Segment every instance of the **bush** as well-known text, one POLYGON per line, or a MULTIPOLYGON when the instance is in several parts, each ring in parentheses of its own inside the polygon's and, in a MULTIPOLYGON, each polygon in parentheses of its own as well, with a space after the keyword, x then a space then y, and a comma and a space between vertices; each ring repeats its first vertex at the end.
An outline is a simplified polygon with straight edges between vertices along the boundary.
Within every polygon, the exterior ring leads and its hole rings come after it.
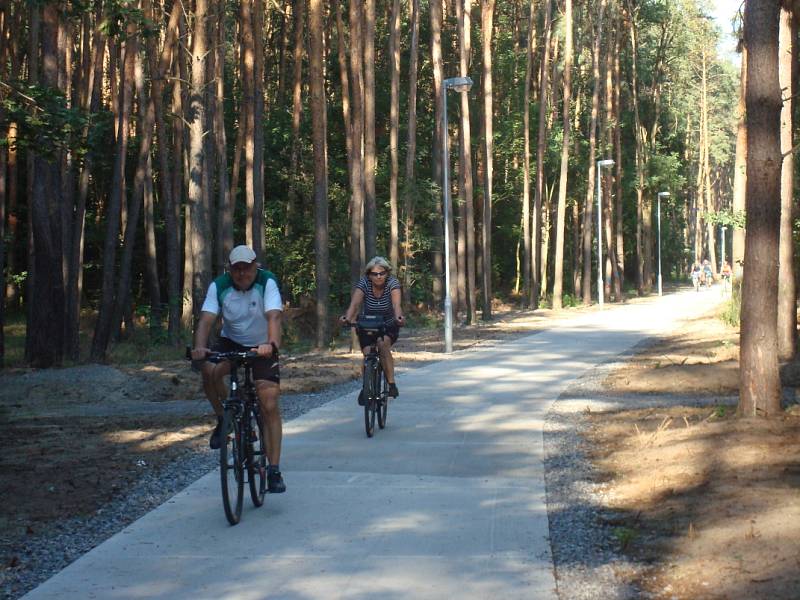
POLYGON ((730 299, 725 303, 719 316, 721 320, 730 326, 735 327, 739 327, 740 323, 741 305, 741 279, 735 279, 732 284, 732 291, 730 299))

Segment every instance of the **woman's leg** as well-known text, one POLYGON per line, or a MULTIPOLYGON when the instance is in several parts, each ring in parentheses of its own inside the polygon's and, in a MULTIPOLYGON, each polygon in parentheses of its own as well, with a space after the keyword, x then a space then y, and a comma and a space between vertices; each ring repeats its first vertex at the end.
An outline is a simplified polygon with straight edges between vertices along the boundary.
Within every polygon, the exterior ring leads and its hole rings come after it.
POLYGON ((391 384, 395 382, 394 371, 394 364, 391 349, 391 341, 388 337, 384 337, 379 340, 377 344, 386 378, 387 382, 391 384))

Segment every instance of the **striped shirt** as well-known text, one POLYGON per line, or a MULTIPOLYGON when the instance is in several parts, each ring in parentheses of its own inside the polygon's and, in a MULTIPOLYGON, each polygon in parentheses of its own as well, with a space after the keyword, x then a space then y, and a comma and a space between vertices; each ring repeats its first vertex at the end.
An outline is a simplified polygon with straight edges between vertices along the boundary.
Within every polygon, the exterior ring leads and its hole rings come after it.
POLYGON ((394 318, 394 313, 391 298, 391 292, 396 289, 401 289, 400 284, 396 277, 390 275, 387 279, 381 297, 374 296, 372 283, 368 277, 362 276, 355 287, 364 293, 364 301, 362 313, 366 315, 383 315, 386 320, 394 318))

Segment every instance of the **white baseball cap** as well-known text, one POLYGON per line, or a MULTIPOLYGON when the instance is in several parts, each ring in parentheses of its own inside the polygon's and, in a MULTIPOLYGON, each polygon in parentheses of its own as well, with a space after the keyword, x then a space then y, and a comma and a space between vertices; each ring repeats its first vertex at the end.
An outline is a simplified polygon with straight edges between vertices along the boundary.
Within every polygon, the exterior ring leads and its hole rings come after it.
POLYGON ((255 252, 249 247, 245 245, 239 245, 232 250, 229 256, 229 263, 232 265, 242 262, 247 263, 252 263, 256 258, 255 252))

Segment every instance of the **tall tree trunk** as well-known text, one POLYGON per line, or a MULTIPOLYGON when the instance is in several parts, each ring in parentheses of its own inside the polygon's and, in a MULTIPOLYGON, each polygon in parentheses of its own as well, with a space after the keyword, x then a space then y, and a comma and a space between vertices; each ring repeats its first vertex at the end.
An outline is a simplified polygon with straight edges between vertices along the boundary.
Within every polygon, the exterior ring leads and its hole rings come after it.
MULTIPOLYGON (((557 207, 555 255, 554 264, 554 280, 552 305, 554 309, 561 309, 563 305, 563 278, 566 212, 566 199, 568 179, 570 137, 571 133, 571 120, 570 109, 572 89, 573 33, 573 20, 572 0, 565 0, 564 17, 564 32, 565 38, 564 57, 562 115, 563 131, 557 207)), ((573 225, 577 229, 577 221, 573 225)), ((576 245, 574 252, 578 250, 576 245)))
POLYGON ((300 131, 302 112, 302 65, 304 45, 304 30, 305 8, 304 0, 294 0, 294 38, 293 61, 294 68, 292 114, 292 141, 289 172, 289 188, 286 200, 286 222, 284 230, 285 238, 289 239, 292 234, 292 222, 294 218, 295 206, 299 204, 298 189, 300 175, 299 171, 300 153, 300 131))
MULTIPOLYGON (((171 343, 176 344, 180 341, 182 306, 180 282, 179 207, 179 196, 174 193, 179 174, 170 177, 169 150, 169 133, 164 117, 163 97, 164 93, 164 80, 169 70, 179 33, 179 22, 182 12, 176 3, 173 3, 160 57, 157 53, 155 36, 146 37, 147 53, 152 80, 151 85, 151 98, 154 108, 156 133, 158 141, 156 148, 160 176, 159 180, 165 227, 165 268, 168 311, 168 333, 171 343)), ((151 2, 145 2, 145 16, 152 18, 151 2)), ((175 82, 176 88, 181 84, 175 82)))
POLYGON ((364 229, 364 197, 365 193, 364 182, 364 99, 363 76, 363 51, 362 16, 357 3, 350 3, 349 15, 350 25, 350 62, 352 82, 352 118, 351 122, 352 140, 352 167, 350 175, 351 189, 351 212, 350 243, 351 281, 354 285, 361 275, 362 267, 365 263, 363 237, 367 235, 364 229))
POLYGON ((264 212, 265 204, 264 165, 264 56, 264 2, 259 0, 254 3, 253 17, 254 41, 253 45, 254 63, 253 77, 254 81, 254 96, 252 122, 253 126, 253 192, 254 196, 253 213, 253 249, 261 260, 265 260, 264 254, 265 240, 265 216, 264 212))
MULTIPOLYGON (((588 143, 589 147, 589 159, 587 179, 587 190, 584 210, 583 233, 583 279, 582 283, 583 301, 586 305, 591 302, 592 240, 593 220, 594 188, 593 183, 597 175, 595 161, 596 157, 597 127, 599 108, 599 94, 601 85, 600 74, 600 50, 602 38, 603 18, 607 0, 601 0, 596 17, 596 23, 593 46, 593 68, 594 90, 592 96, 591 118, 588 143)), ((597 260, 602 262, 602 256, 598 256, 597 260)))
POLYGON ((638 32, 637 23, 638 7, 634 9, 634 2, 628 0, 627 5, 630 16, 629 29, 631 48, 631 102, 633 106, 634 118, 634 126, 636 178, 636 246, 637 268, 637 290, 639 295, 643 295, 645 291, 645 252, 643 236, 645 171, 644 132, 639 111, 638 55, 638 32))
POLYGON ((778 44, 779 4, 763 0, 748 0, 744 10, 744 40, 748 50, 746 102, 748 151, 746 197, 747 221, 741 314, 739 413, 745 416, 777 416, 781 410, 781 387, 778 369, 777 328, 778 256, 780 224, 780 124, 781 94, 778 75, 778 44))
POLYGON ((256 85, 255 76, 255 68, 253 14, 253 0, 242 0, 240 7, 240 24, 242 35, 242 107, 240 111, 240 126, 244 127, 244 140, 243 144, 244 154, 245 203, 246 210, 245 231, 246 243, 255 249, 255 238, 257 234, 255 227, 256 198, 255 165, 255 128, 254 121, 256 85))
MULTIPOLYGON (((474 211, 473 174, 469 97, 467 93, 461 93, 461 138, 460 182, 459 191, 463 195, 465 218, 462 228, 465 234, 466 282, 465 294, 466 298, 467 324, 475 323, 476 317, 476 265, 474 211)), ((461 76, 466 76, 469 70, 471 61, 471 0, 464 0, 460 39, 460 70, 461 76)))
POLYGON ((552 25, 552 15, 551 0, 544 0, 544 25, 543 56, 540 64, 539 81, 540 94, 537 148, 536 180, 534 196, 532 242, 531 251, 532 282, 529 303, 532 308, 537 308, 541 292, 541 263, 546 263, 547 256, 542 256, 540 251, 542 231, 542 199, 545 192, 544 165, 548 132, 546 120, 548 109, 549 70, 552 25))
POLYGON ((221 273, 224 269, 228 254, 233 247, 233 223, 234 205, 228 180, 227 153, 227 139, 224 114, 225 76, 225 51, 226 47, 225 24, 225 12, 224 3, 219 3, 216 8, 216 21, 215 25, 216 39, 214 50, 215 58, 214 64, 215 100, 214 120, 213 124, 218 175, 217 190, 217 228, 214 263, 216 272, 221 273))
POLYGON ((135 24, 130 23, 128 27, 124 51, 121 103, 117 129, 117 143, 110 200, 106 216, 106 227, 103 256, 103 279, 101 304, 90 353, 92 360, 101 361, 105 359, 112 332, 115 300, 116 262, 120 215, 125 193, 125 161, 127 154, 134 74, 135 58, 138 51, 138 43, 135 24))
POLYGON ((416 150, 417 108, 417 84, 418 70, 420 6, 418 0, 409 0, 410 5, 411 39, 409 66, 408 132, 405 169, 404 204, 403 287, 408 295, 412 284, 412 264, 415 252, 412 235, 414 228, 415 171, 416 150))
POLYGON ((186 239, 186 248, 191 250, 193 261, 193 276, 191 285, 193 305, 192 312, 197 318, 207 288, 211 279, 211 243, 210 216, 203 196, 204 154, 205 149, 204 140, 206 129, 205 91, 206 81, 207 39, 207 19, 208 9, 207 0, 195 0, 194 27, 192 39, 191 60, 191 83, 189 101, 189 182, 187 205, 190 209, 191 223, 191 239, 186 239))
POLYGON ((622 133, 621 118, 622 112, 620 95, 621 81, 620 55, 622 51, 621 44, 621 39, 623 35, 624 19, 618 12, 617 27, 615 34, 614 69, 613 79, 614 83, 613 102, 614 121, 613 132, 615 155, 615 165, 616 173, 615 177, 616 189, 614 201, 615 229, 616 240, 615 245, 616 259, 619 277, 618 281, 617 300, 622 302, 624 298, 625 267, 623 226, 624 206, 623 170, 622 161, 622 133))
POLYGON ((400 0, 392 0, 390 23, 389 56, 391 63, 391 70, 390 131, 390 179, 389 192, 390 215, 389 256, 391 264, 399 270, 399 233, 398 190, 399 166, 398 144, 400 110, 399 103, 400 69, 400 25, 401 17, 400 0))
POLYGON ((530 175, 530 128, 529 121, 531 84, 533 65, 535 18, 535 0, 531 0, 529 7, 529 17, 525 82, 523 105, 523 131, 524 141, 523 150, 524 154, 523 161, 522 231, 523 245, 522 267, 522 287, 523 305, 528 306, 532 295, 531 279, 532 267, 530 260, 532 253, 531 246, 532 242, 531 238, 530 175))
POLYGON ((780 15, 779 51, 779 81, 783 100, 781 112, 781 152, 783 156, 781 172, 781 208, 778 289, 777 338, 779 360, 790 361, 796 356, 797 336, 797 309, 794 258, 793 226, 794 220, 794 166, 793 143, 794 121, 793 117, 794 97, 797 86, 793 76, 793 67, 797 59, 797 26, 790 8, 782 7, 780 15))
POLYGON ((363 58, 364 90, 363 94, 364 138, 364 239, 365 253, 368 260, 377 253, 377 209, 375 193, 376 149, 375 143, 375 0, 364 0, 363 58))
MULTIPOLYGON (((443 166, 442 153, 443 136, 448 133, 441 128, 443 108, 443 65, 441 36, 442 32, 442 0, 430 0, 431 53, 433 76, 434 110, 434 141, 432 150, 433 154, 433 177, 435 182, 441 182, 443 166)), ((433 221, 432 283, 433 302, 437 307, 441 304, 444 294, 444 284, 443 277, 444 269, 443 242, 443 215, 441 211, 441 205, 437 203, 437 211, 433 221)))
POLYGON ((494 107, 492 73, 492 43, 495 0, 481 0, 481 22, 483 70, 482 80, 484 145, 484 161, 485 159, 482 221, 482 272, 483 276, 482 287, 482 319, 486 321, 491 320, 492 316, 492 202, 493 180, 493 113, 494 107))
MULTIPOLYGON (((737 124, 736 146, 734 168, 734 184, 732 208, 735 214, 745 212, 746 196, 746 183, 747 131, 745 111, 745 99, 747 79, 747 48, 742 45, 741 62, 741 69, 737 110, 738 119, 737 124)), ((732 247, 731 260, 734 278, 741 278, 745 247, 745 232, 744 228, 735 227, 732 233, 732 247)))
POLYGON ((112 337, 120 329, 129 301, 132 273, 132 265, 140 213, 143 202, 154 126, 154 112, 153 103, 146 98, 144 67, 138 52, 135 61, 135 83, 137 91, 139 111, 139 131, 137 137, 140 143, 131 201, 125 230, 120 263, 120 269, 113 311, 112 326, 112 337))
POLYGON ((316 347, 321 348, 327 344, 329 337, 329 309, 328 305, 330 274, 328 239, 328 187, 327 172, 326 117, 327 112, 325 95, 324 66, 325 51, 323 38, 324 24, 324 9, 323 0, 309 0, 310 74, 312 124, 312 138, 314 158, 315 255, 316 311, 317 324, 316 333, 316 347))

